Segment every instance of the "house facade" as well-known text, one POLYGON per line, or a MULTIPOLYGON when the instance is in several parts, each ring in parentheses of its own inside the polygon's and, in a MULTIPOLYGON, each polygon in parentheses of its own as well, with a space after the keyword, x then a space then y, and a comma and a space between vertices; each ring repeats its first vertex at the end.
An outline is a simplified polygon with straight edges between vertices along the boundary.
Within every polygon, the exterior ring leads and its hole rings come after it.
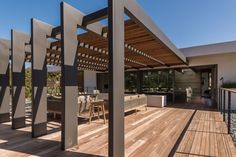
MULTIPOLYGON (((236 73, 232 72, 236 64, 236 40, 231 42, 226 42, 206 45, 194 46, 195 47, 181 48, 180 50, 186 57, 188 61, 188 65, 175 66, 169 67, 163 67, 155 68, 152 70, 175 69, 187 69, 185 68, 196 69, 192 71, 194 71, 197 69, 214 69, 212 76, 214 80, 213 83, 214 84, 213 95, 214 102, 217 103, 218 101, 218 89, 222 84, 224 82, 236 82, 236 73)), ((99 88, 97 85, 105 84, 98 80, 98 76, 99 76, 101 72, 90 71, 86 70, 84 72, 84 90, 89 89, 89 93, 94 88, 99 88)), ((236 95, 232 94, 232 110, 236 110, 236 95)), ((199 86, 199 82, 201 84, 202 79, 199 72, 199 75, 194 76, 198 83, 195 86, 199 86)), ((191 82, 188 78, 188 76, 185 76, 185 84, 187 84, 186 80, 188 80, 192 87, 194 86, 191 82)), ((136 69, 128 71, 139 71, 141 70, 146 71, 150 71, 150 69, 136 69)), ((201 87, 193 87, 201 92, 201 87)), ((175 86, 178 86, 178 84, 175 83, 175 86)), ((106 80, 107 78, 103 76, 106 80)))

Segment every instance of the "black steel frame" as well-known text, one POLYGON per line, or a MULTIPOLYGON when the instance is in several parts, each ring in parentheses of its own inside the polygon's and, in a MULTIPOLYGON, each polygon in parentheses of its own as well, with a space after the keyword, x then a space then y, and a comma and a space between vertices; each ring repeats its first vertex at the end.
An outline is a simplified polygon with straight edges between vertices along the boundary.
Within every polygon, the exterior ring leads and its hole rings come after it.
MULTIPOLYGON (((53 38, 61 42, 61 65, 62 77, 61 81, 62 91, 62 99, 63 103, 62 118, 61 149, 65 150, 78 144, 77 138, 78 134, 77 106, 77 101, 78 91, 77 86, 78 58, 77 51, 79 46, 85 43, 78 43, 77 36, 77 29, 80 28, 94 33, 108 39, 109 57, 109 125, 109 156, 119 157, 123 157, 125 153, 124 140, 124 71, 125 67, 124 62, 125 59, 124 54, 125 47, 137 53, 141 52, 124 42, 124 13, 142 26, 156 38, 159 37, 163 44, 168 45, 170 50, 177 52, 176 54, 183 62, 187 62, 185 57, 181 55, 176 47, 168 40, 164 40, 165 36, 154 23, 144 12, 135 0, 108 0, 108 7, 90 14, 85 15, 75 8, 61 1, 61 22, 60 26, 55 27, 41 21, 34 19, 31 20, 31 35, 11 30, 11 41, 0 40, 0 122, 10 121, 9 103, 10 105, 9 70, 9 57, 11 61, 12 83, 12 128, 15 129, 25 127, 25 65, 27 48, 31 45, 32 65, 32 137, 38 137, 47 133, 47 50, 50 46, 49 38, 53 38), (104 31, 104 26, 97 22, 108 17, 108 33, 104 31), (11 48, 11 55, 8 53, 11 48)), ((162 65, 169 66, 164 63, 150 56, 144 55, 162 65)), ((126 59, 126 61, 138 64, 142 63, 126 59)), ((108 53, 106 51, 101 52, 108 53)))
POLYGON ((219 103, 218 107, 220 111, 223 116, 223 121, 226 122, 226 117, 225 119, 226 110, 227 112, 227 122, 228 134, 231 134, 231 121, 232 123, 231 116, 232 110, 231 108, 232 104, 231 97, 232 93, 236 94, 236 91, 224 88, 219 88, 219 103), (226 109, 226 100, 227 102, 227 110, 226 109), (226 92, 227 94, 227 100, 226 97, 226 92))

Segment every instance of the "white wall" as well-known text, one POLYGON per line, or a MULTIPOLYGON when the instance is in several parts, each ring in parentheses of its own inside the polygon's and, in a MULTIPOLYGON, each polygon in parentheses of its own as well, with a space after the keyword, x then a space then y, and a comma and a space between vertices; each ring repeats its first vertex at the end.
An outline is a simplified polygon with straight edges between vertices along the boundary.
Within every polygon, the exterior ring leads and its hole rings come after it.
POLYGON ((197 66, 206 65, 217 64, 218 66, 218 85, 220 85, 220 81, 219 80, 222 76, 224 79, 224 81, 232 81, 236 82, 236 53, 229 53, 227 54, 220 54, 203 56, 195 57, 190 57, 188 58, 190 67, 191 66, 197 66))
POLYGON ((97 84, 96 79, 96 73, 98 72, 92 71, 85 70, 84 73, 84 90, 86 91, 87 86, 89 90, 88 92, 92 92, 94 88, 96 88, 97 85, 95 84, 97 84))
POLYGON ((193 47, 185 48, 180 49, 183 54, 187 57, 202 56, 209 55, 222 54, 227 53, 231 53, 236 52, 236 41, 232 41, 228 42, 220 43, 206 45, 202 45, 193 47))
MULTIPOLYGON (((219 80, 222 76, 223 77, 225 82, 227 81, 236 82, 236 53, 226 53, 224 54, 219 54, 202 56, 194 57, 190 57, 188 58, 190 67, 191 66, 195 66, 206 65, 216 64, 218 65, 218 86, 220 86, 220 82, 219 80)), ((232 109, 235 110, 236 110, 236 94, 232 94, 232 109)))

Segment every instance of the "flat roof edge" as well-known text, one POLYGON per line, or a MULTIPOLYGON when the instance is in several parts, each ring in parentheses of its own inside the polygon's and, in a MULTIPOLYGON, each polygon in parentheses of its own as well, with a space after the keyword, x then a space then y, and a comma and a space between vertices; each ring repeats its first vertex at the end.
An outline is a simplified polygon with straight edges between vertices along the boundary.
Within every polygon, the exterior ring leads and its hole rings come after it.
POLYGON ((145 27, 147 28, 147 30, 155 36, 166 46, 179 58, 185 63, 187 63, 187 60, 185 56, 170 40, 161 30, 154 22, 144 11, 136 1, 137 0, 125 0, 125 6, 127 14, 135 19, 145 27))
POLYGON ((211 44, 196 46, 184 48, 179 49, 184 53, 184 55, 187 57, 194 57, 210 55, 222 54, 231 53, 236 53, 236 41, 228 41, 230 42, 226 42, 211 44))

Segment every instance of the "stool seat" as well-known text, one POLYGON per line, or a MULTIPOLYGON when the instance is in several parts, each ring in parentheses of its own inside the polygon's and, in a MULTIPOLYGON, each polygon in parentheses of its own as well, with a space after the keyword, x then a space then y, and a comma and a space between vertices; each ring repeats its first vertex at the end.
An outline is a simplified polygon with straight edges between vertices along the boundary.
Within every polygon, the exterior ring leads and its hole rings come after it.
POLYGON ((97 114, 98 119, 100 119, 100 111, 102 111, 104 121, 104 125, 106 123, 105 110, 105 101, 101 99, 97 99, 99 100, 92 101, 90 102, 89 111, 89 125, 91 122, 92 117, 94 117, 94 114, 96 108, 97 114))

